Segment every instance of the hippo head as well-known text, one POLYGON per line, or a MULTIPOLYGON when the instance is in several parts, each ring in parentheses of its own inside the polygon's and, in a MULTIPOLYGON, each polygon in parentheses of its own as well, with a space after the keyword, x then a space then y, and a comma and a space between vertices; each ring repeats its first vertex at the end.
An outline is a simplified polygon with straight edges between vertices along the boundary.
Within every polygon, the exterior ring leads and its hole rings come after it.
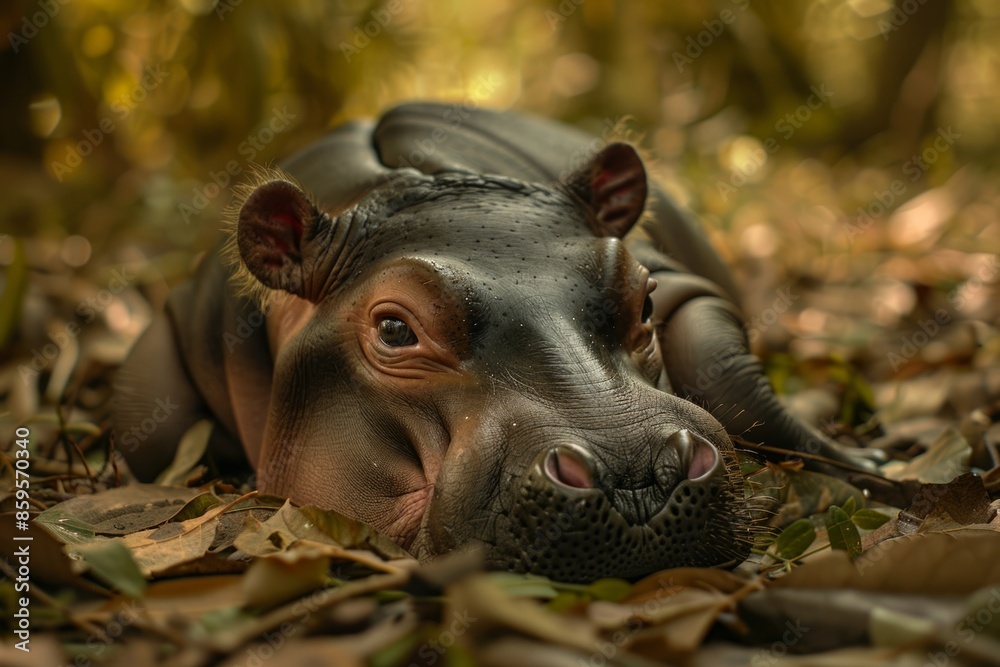
POLYGON ((620 240, 642 214, 647 193, 646 172, 633 147, 612 143, 574 176, 551 186, 467 173, 421 174, 408 168, 345 207, 327 210, 288 180, 276 179, 257 186, 243 201, 235 233, 242 264, 267 292, 274 374, 270 412, 257 469, 260 489, 338 511, 369 523, 423 559, 454 550, 479 547, 491 566, 578 582, 605 576, 635 578, 671 566, 733 564, 748 554, 751 533, 741 480, 726 430, 707 411, 671 393, 662 362, 650 294, 657 286, 620 240))

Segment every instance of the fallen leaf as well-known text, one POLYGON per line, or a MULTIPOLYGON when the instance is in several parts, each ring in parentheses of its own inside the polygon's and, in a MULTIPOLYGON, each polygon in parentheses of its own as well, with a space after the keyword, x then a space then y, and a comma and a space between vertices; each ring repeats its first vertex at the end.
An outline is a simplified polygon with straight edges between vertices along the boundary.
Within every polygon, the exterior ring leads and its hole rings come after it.
POLYGON ((85 544, 80 544, 73 547, 72 552, 81 556, 94 576, 112 588, 130 597, 142 597, 148 583, 128 548, 117 539, 102 539, 85 544))
POLYGON ((131 534, 119 539, 131 550, 134 558, 145 576, 150 577, 183 563, 193 561, 205 555, 214 540, 219 515, 238 501, 212 508, 202 516, 184 521, 165 524, 158 528, 131 534))
POLYGON ((197 422, 187 429, 179 441, 175 455, 170 465, 157 476, 156 484, 169 485, 182 483, 203 457, 207 450, 209 441, 213 430, 214 422, 208 419, 202 419, 197 422))
POLYGON ((329 556, 318 549, 302 546, 256 559, 247 570, 243 578, 243 594, 248 606, 261 609, 270 609, 321 587, 326 582, 331 560, 329 556))
POLYGON ((831 547, 835 549, 845 551, 852 556, 858 556, 861 552, 861 539, 857 528, 851 520, 850 516, 841 508, 835 505, 829 508, 824 516, 827 532, 831 547))
MULTIPOLYGON (((124 535, 165 523, 182 509, 186 503, 199 494, 198 489, 186 489, 149 484, 134 484, 128 486, 101 491, 93 494, 80 495, 60 503, 39 514, 36 520, 47 526, 63 526, 72 531, 74 523, 68 522, 67 517, 72 517, 89 525, 95 533, 109 535, 124 535)), ((63 537, 69 537, 64 530, 63 537)))
POLYGON ((796 558, 806 551, 816 538, 816 531, 811 521, 807 519, 799 519, 783 530, 774 542, 776 554, 781 558, 791 560, 796 558))
POLYGON ((894 480, 915 479, 928 483, 948 483, 967 469, 972 450, 970 446, 956 429, 949 427, 944 430, 928 451, 907 462, 894 461, 883 465, 881 471, 884 476, 894 480))
POLYGON ((851 588, 886 592, 955 595, 968 594, 986 585, 1000 583, 1000 532, 976 528, 968 528, 945 533, 916 533, 887 540, 876 545, 853 560, 843 551, 822 552, 774 582, 772 586, 782 588, 851 588))

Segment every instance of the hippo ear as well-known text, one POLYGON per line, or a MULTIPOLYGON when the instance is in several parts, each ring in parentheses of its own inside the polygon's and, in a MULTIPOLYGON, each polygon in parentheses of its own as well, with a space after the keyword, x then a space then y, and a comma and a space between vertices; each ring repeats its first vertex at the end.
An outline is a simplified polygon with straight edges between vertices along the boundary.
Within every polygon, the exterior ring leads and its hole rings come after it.
POLYGON ((592 208, 594 213, 593 231, 599 236, 623 237, 631 228, 643 212, 648 192, 646 172, 641 159, 633 146, 621 142, 616 142, 608 145, 588 164, 567 179, 565 185, 592 208))
POLYGON ((306 280, 309 271, 313 269, 314 253, 310 252, 314 246, 317 227, 328 216, 320 211, 304 192, 295 185, 285 180, 273 180, 255 188, 246 199, 239 212, 236 233, 237 246, 244 265, 266 287, 284 291, 316 302, 318 295, 311 293, 310 286, 313 281, 306 280))

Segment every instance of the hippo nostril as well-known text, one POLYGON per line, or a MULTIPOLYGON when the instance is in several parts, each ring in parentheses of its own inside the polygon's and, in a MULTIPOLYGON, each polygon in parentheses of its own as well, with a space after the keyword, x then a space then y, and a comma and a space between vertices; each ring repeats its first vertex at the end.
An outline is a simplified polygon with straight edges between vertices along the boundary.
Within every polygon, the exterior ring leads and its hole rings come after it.
POLYGON ((558 446, 551 449, 546 455, 544 463, 544 472, 551 480, 573 488, 586 489, 594 488, 593 474, 590 466, 577 452, 565 447, 558 446))
POLYGON ((717 447, 704 438, 686 429, 681 429, 670 436, 671 441, 681 455, 681 459, 687 466, 686 476, 688 480, 696 481, 706 478, 714 472, 720 460, 720 455, 717 447))

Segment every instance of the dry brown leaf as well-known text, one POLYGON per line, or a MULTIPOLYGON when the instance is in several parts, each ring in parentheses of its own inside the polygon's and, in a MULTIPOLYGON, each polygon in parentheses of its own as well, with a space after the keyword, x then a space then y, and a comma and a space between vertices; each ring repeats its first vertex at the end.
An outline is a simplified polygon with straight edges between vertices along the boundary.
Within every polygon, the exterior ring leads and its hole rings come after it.
POLYGON ((328 555, 313 547, 300 543, 291 549, 258 558, 250 566, 243 577, 243 594, 249 606, 264 609, 269 609, 321 587, 327 579, 331 559, 328 555))
POLYGON ((242 606, 245 602, 242 595, 242 577, 235 575, 215 575, 202 577, 185 577, 151 582, 141 600, 130 599, 120 595, 107 599, 88 600, 71 605, 66 612, 73 618, 102 627, 113 621, 129 627, 138 616, 157 624, 180 616, 192 621, 206 613, 242 606))
POLYGON ((631 650, 650 657, 667 657, 679 659, 697 650, 721 613, 735 606, 734 597, 722 593, 694 588, 685 588, 670 597, 655 601, 648 600, 642 605, 633 605, 635 618, 645 626, 628 643, 631 650))
POLYGON ((692 587, 719 591, 725 593, 733 593, 746 587, 750 582, 729 571, 713 568, 697 568, 690 567, 665 570, 649 576, 636 583, 627 597, 619 601, 621 604, 636 603, 655 597, 662 597, 663 591, 669 587, 692 587))
POLYGON ((968 469, 968 465, 972 450, 968 443, 957 430, 949 427, 938 437, 928 451, 907 462, 894 461, 884 465, 881 470, 884 476, 892 480, 915 479, 928 483, 947 483, 968 469))
POLYGON ((243 531, 235 539, 233 544, 238 549, 252 556, 257 556, 276 553, 284 550, 291 546, 298 538, 287 524, 285 518, 288 510, 295 511, 288 501, 265 522, 258 522, 252 515, 248 514, 245 522, 243 531))
POLYGON ((986 585, 1000 582, 1000 532, 971 527, 946 533, 921 533, 903 536, 882 542, 852 561, 844 551, 823 552, 775 582, 772 586, 784 588, 850 588, 864 590, 905 593, 959 595, 970 593, 986 585))
POLYGON ((219 515, 234 505, 253 494, 248 494, 230 503, 212 508, 199 517, 180 522, 168 523, 158 528, 131 534, 119 539, 130 549, 143 574, 148 577, 154 576, 180 564, 193 561, 205 555, 214 540, 219 515))
POLYGON ((312 615, 328 609, 345 600, 383 590, 403 588, 411 576, 407 570, 401 568, 393 572, 373 575, 319 591, 306 601, 298 599, 266 613, 250 622, 216 632, 209 639, 208 643, 214 652, 229 653, 267 632, 271 632, 287 623, 295 624, 312 615))

